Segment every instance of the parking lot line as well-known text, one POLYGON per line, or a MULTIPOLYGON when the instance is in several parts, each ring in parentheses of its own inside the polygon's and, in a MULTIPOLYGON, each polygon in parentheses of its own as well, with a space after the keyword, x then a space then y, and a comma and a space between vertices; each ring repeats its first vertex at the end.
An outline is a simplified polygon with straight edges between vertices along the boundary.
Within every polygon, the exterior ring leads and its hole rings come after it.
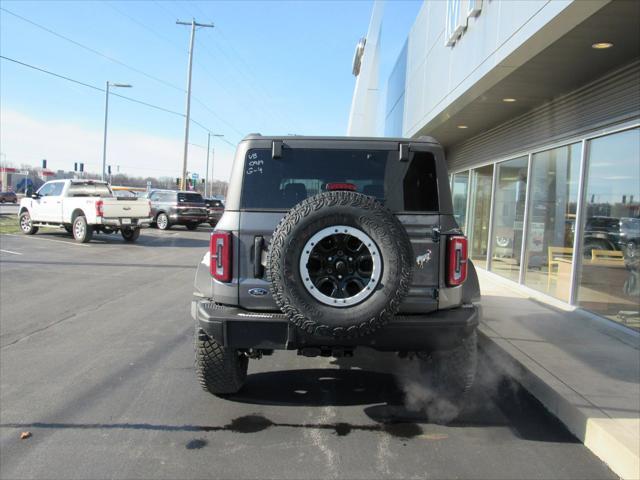
POLYGON ((18 255, 22 255, 22 253, 16 252, 15 252, 8 250, 0 249, 0 252, 9 253, 9 254, 18 255))
POLYGON ((66 241, 39 237, 33 236, 23 236, 12 234, 3 234, 5 235, 20 238, 26 238, 54 242, 69 245, 84 247, 89 247, 89 245, 88 244, 84 244, 66 241))

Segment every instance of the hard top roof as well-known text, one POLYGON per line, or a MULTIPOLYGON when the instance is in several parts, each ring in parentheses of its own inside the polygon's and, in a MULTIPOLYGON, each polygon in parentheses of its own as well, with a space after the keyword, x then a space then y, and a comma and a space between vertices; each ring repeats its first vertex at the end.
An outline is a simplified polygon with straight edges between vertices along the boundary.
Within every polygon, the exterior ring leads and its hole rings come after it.
POLYGON ((386 142, 413 143, 426 143, 440 145, 440 144, 435 138, 428 136, 423 136, 415 138, 389 137, 366 137, 344 136, 314 136, 292 135, 270 135, 266 136, 259 133, 252 133, 245 136, 241 141, 258 140, 279 140, 284 141, 307 140, 345 141, 365 141, 369 142, 373 141, 386 142))

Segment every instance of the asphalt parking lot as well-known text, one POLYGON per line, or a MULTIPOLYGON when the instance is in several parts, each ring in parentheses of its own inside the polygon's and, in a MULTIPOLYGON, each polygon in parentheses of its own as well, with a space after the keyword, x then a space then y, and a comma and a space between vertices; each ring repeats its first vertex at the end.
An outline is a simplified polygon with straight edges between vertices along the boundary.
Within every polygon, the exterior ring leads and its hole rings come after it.
POLYGON ((617 478, 516 383, 496 376, 494 368, 482 360, 480 378, 461 417, 448 427, 430 423, 427 416, 406 406, 410 388, 410 367, 390 355, 362 351, 350 360, 299 357, 288 351, 250 362, 247 385, 241 393, 222 400, 200 390, 193 371, 193 325, 189 312, 194 270, 208 245, 208 227, 191 233, 177 226, 171 231, 144 230, 137 244, 125 244, 119 235, 97 235, 90 244, 76 244, 65 232, 40 233, 34 236, 1 235, 0 245, 0 478, 442 478, 617 478), (21 432, 30 432, 32 437, 20 440, 21 432))

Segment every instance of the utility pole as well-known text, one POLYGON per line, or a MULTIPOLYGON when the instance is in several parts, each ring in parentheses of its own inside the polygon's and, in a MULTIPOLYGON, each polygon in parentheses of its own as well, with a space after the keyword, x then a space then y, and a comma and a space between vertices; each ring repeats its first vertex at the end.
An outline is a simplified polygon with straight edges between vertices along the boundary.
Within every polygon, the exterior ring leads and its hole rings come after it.
POLYGON ((191 85, 194 42, 196 27, 204 27, 213 28, 214 24, 201 24, 192 19, 192 22, 184 22, 177 19, 176 24, 183 25, 191 25, 190 42, 187 81, 186 104, 185 127, 185 135, 184 146, 183 163, 181 183, 181 188, 183 191, 186 187, 187 163, 190 116, 191 85))

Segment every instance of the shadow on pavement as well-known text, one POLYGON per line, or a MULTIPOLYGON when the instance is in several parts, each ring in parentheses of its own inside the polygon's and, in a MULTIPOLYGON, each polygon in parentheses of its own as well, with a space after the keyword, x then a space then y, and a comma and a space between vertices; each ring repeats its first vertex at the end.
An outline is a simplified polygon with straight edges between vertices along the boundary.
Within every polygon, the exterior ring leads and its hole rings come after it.
POLYGON ((365 405, 384 402, 402 404, 402 394, 391 374, 362 370, 312 369, 256 373, 249 376, 241 393, 225 397, 229 400, 244 403, 267 405, 300 406, 326 406, 365 405))
MULTIPOLYGON (((128 247, 145 246, 156 247, 201 247, 205 249, 209 247, 209 237, 199 238, 194 238, 175 234, 171 232, 165 235, 161 234, 146 234, 147 229, 143 229, 137 242, 133 243, 128 243, 124 241, 120 233, 104 234, 106 233, 95 233, 88 245, 95 244, 116 244, 125 245, 128 247)), ((45 230, 37 233, 34 238, 40 237, 73 243, 75 242, 72 236, 64 231, 50 230, 45 230)))

